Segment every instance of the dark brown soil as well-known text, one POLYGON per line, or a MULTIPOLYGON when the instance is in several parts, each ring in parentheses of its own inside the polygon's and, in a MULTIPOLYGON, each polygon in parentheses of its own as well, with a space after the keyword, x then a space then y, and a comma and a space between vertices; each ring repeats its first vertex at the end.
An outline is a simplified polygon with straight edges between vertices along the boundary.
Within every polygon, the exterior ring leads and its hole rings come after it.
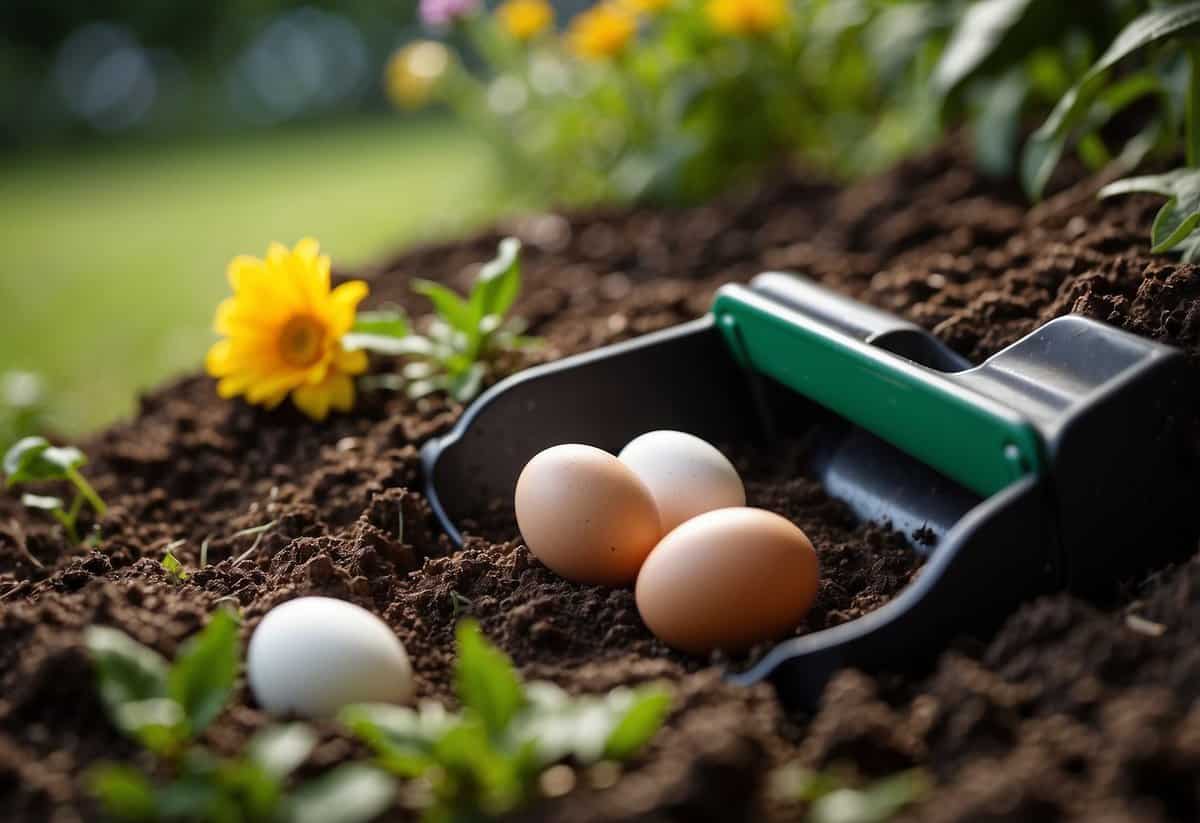
MULTIPOLYGON (((1020 608, 995 638, 961 643, 920 679, 877 681, 852 671, 836 677, 815 717, 785 711, 768 685, 742 690, 720 682, 721 659, 694 659, 668 651, 642 627, 629 591, 570 585, 547 572, 506 529, 485 530, 458 552, 439 533, 422 496, 417 448, 454 422, 460 408, 439 398, 415 402, 379 390, 364 395, 355 413, 315 426, 291 410, 269 413, 216 399, 210 379, 187 377, 144 398, 137 419, 102 432, 85 445, 94 460, 86 472, 111 505, 97 551, 71 551, 60 533, 9 495, 0 497, 0 804, 6 819, 72 821, 97 816, 81 785, 81 772, 96 759, 137 757, 102 715, 80 639, 82 626, 112 624, 169 655, 223 598, 242 605, 247 635, 270 607, 300 594, 321 593, 350 599, 380 614, 407 643, 422 695, 449 700, 453 625, 472 614, 527 674, 583 691, 664 677, 675 685, 676 707, 667 727, 614 786, 589 772, 571 795, 527 811, 526 820, 798 820, 804 810, 765 796, 764 779, 771 766, 793 759, 818 767, 849 762, 865 776, 923 764, 939 782, 934 798, 909 812, 912 821, 1193 820, 1200 816, 1200 558, 1129 583, 1118 603, 1088 604, 1062 594, 1020 608), (174 553, 193 569, 206 539, 210 564, 181 584, 169 583, 159 565, 164 546, 181 539, 174 553), (240 530, 267 524, 261 535, 233 536, 240 530)), ((756 192, 685 212, 633 211, 527 218, 462 243, 418 249, 367 272, 375 301, 427 310, 407 289, 409 276, 433 277, 463 287, 505 232, 526 240, 526 288, 517 309, 548 344, 534 359, 549 359, 673 325, 704 312, 716 286, 772 268, 797 270, 923 324, 973 360, 981 359, 1054 317, 1075 311, 1200 352, 1200 272, 1147 252, 1145 237, 1156 206, 1150 198, 1098 203, 1095 181, 1080 183, 1029 212, 1014 192, 977 177, 954 146, 846 190, 791 176, 756 192)), ((835 625, 877 608, 920 572, 902 537, 882 525, 860 524, 801 472, 798 448, 765 455, 733 447, 752 502, 801 523, 819 549, 824 578, 816 606, 799 632, 835 625)), ((207 738, 220 751, 234 751, 266 720, 244 688, 207 738)), ((330 728, 312 767, 344 760, 351 747, 330 728)))

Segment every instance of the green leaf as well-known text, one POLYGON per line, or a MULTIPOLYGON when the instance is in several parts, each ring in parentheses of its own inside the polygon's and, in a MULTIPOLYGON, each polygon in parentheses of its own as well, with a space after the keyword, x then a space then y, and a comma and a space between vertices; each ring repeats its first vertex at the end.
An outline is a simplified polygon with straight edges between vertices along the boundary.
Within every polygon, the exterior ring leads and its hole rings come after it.
POLYGON ((1061 99, 1045 122, 1032 136, 1022 163, 1022 182, 1032 197, 1039 198, 1069 134, 1085 118, 1092 102, 1100 92, 1106 72, 1122 60, 1144 48, 1185 33, 1200 23, 1200 1, 1157 8, 1140 15, 1124 28, 1105 52, 1084 75, 1061 99))
POLYGON ((162 697, 122 703, 115 711, 114 721, 121 730, 138 740, 146 749, 161 755, 169 755, 188 739, 187 718, 181 706, 173 699, 162 697))
POLYGON ((50 496, 44 496, 26 493, 21 496, 21 504, 27 507, 40 510, 51 511, 63 510, 64 502, 61 498, 50 496))
POLYGON ((222 608, 215 613, 203 631, 189 639, 181 648, 169 673, 168 694, 183 707, 193 734, 198 734, 223 710, 237 675, 239 657, 238 618, 231 612, 222 608))
POLYGON ((305 761, 316 744, 318 736, 304 723, 293 723, 285 725, 269 727, 258 733, 249 741, 247 753, 248 758, 272 777, 281 780, 291 773, 305 761))
POLYGON ((291 823, 365 823, 379 816, 392 804, 396 793, 396 785, 393 779, 378 769, 357 764, 348 764, 336 768, 318 778, 303 784, 294 791, 289 799, 286 819, 291 823))
POLYGON ((110 627, 92 626, 85 630, 84 639, 98 676, 101 697, 111 716, 115 719, 121 706, 128 703, 163 697, 167 696, 168 664, 157 652, 135 641, 124 633, 110 627))
POLYGON ((358 313, 355 324, 352 329, 352 333, 395 338, 402 338, 408 336, 411 332, 411 324, 405 312, 397 309, 358 313))
POLYGON ((809 817, 810 823, 883 823, 927 793, 929 786, 928 778, 920 770, 911 770, 881 780, 863 789, 839 789, 819 797, 813 804, 809 817))
POLYGON ((13 445, 4 456, 3 465, 9 487, 19 483, 60 479, 66 478, 69 471, 78 468, 86 463, 86 457, 79 449, 72 447, 53 447, 42 437, 35 436, 23 438, 13 445))
POLYGON ((490 735, 497 737, 502 734, 525 702, 525 696, 520 679, 509 658, 485 639, 477 623, 468 620, 459 622, 457 630, 457 657, 455 675, 457 693, 464 706, 479 718, 490 735))
POLYGON ((470 304, 444 285, 431 281, 419 279, 412 281, 412 290, 426 297, 431 301, 438 316, 454 329, 468 336, 476 334, 479 318, 470 304))
POLYGON ((99 802, 106 816, 117 820, 135 822, 155 820, 156 808, 154 788, 146 776, 132 767, 113 764, 101 764, 88 771, 85 779, 89 791, 99 802))
POLYGON ((377 334, 361 333, 351 333, 344 336, 341 340, 343 348, 348 351, 363 350, 391 356, 402 356, 406 355, 427 356, 433 353, 433 343, 421 335, 411 335, 404 337, 396 337, 377 334))
POLYGON ((171 580, 175 582, 181 582, 185 580, 190 576, 182 562, 178 560, 171 551, 167 551, 164 556, 160 564, 171 580))
POLYGON ((1200 223, 1200 169, 1177 169, 1163 174, 1140 176, 1117 181, 1102 188, 1098 195, 1103 198, 1132 193, 1144 193, 1157 194, 1168 198, 1156 217, 1152 227, 1152 251, 1157 254, 1167 251, 1182 243, 1200 223))
POLYGON ((1139 72, 1124 79, 1110 88, 1098 94, 1086 113, 1069 128, 1051 133, 1040 129, 1032 135, 1025 148, 1021 161, 1021 177, 1027 191, 1034 197, 1039 197, 1044 190, 1072 135, 1085 135, 1096 131, 1122 110, 1143 97, 1154 94, 1165 98, 1165 93, 1160 78, 1150 72, 1139 72))
POLYGON ((989 84, 982 92, 982 106, 972 125, 976 162, 986 173, 999 177, 1005 177, 1011 173, 1017 153, 1020 114, 1029 91, 1029 84, 1022 71, 1015 70, 989 84))
POLYGON ((955 27, 933 73, 933 84, 938 93, 944 96, 954 93, 964 82, 979 74, 1013 67, 1042 44, 1056 40, 1068 18, 1062 0, 981 0, 968 6, 955 27))
POLYGON ((649 687, 636 691, 632 703, 620 718, 609 735, 605 745, 605 757, 616 760, 623 760, 632 756, 653 737, 662 725, 670 711, 671 695, 662 687, 649 687))
POLYGON ((442 705, 431 701, 425 701, 416 709, 385 704, 360 704, 347 707, 339 713, 339 721, 374 750, 383 767, 396 774, 406 777, 418 777, 434 764, 433 753, 439 740, 461 722, 457 716, 449 714, 442 705))
POLYGON ((449 393, 460 403, 467 403, 479 393, 485 373, 485 369, 482 363, 473 363, 464 371, 453 376, 448 383, 449 393))
POLYGON ((497 255, 493 260, 483 266, 472 289, 470 301, 476 317, 480 320, 487 317, 503 317, 511 307, 519 293, 521 288, 520 241, 513 237, 507 237, 500 241, 497 255))

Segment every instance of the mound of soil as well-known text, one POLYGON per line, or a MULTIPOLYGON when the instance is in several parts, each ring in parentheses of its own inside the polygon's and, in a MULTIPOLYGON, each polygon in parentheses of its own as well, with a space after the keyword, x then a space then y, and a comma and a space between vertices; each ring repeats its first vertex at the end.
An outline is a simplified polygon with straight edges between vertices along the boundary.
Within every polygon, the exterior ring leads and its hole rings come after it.
MULTIPOLYGON (((938 783, 933 798, 907 812, 909 820, 1193 820, 1200 816, 1200 559, 1186 560, 1197 544, 1179 547, 1180 564, 1129 583, 1111 603, 1086 603, 1063 594, 1023 606, 994 638, 964 641, 922 676, 879 681, 852 670, 836 676, 815 716, 786 710, 768 685, 742 690, 721 682, 722 660, 676 655, 641 625, 630 590, 571 585, 542 568, 508 527, 482 526, 458 552, 438 530, 422 495, 418 448, 453 424, 462 408, 440 397, 415 401, 381 390, 364 393, 355 412, 317 425, 287 408, 270 413, 217 399, 211 379, 193 375, 143 397, 137 417, 90 440, 88 475, 111 506, 96 550, 73 550, 59 532, 9 494, 0 498, 0 805, 11 820, 94 820, 81 775, 96 760, 139 757, 103 717, 81 640, 83 626, 112 624, 169 656, 222 599, 240 604, 247 636, 270 607, 301 594, 324 594, 351 600, 379 614, 403 638, 416 668, 419 695, 450 701, 454 622, 472 614, 530 677, 551 679, 576 692, 665 678, 676 690, 675 708, 665 729, 623 774, 581 772, 575 791, 522 813, 528 820, 800 820, 804 807, 768 795, 764 781, 772 766, 793 760, 819 767, 850 763, 864 777, 925 765, 938 783), (193 570, 206 543, 209 564, 175 585, 158 565, 167 544, 182 540, 172 551, 193 570)), ((1075 311, 1184 348, 1194 360, 1200 348, 1200 272, 1148 252, 1146 239, 1156 204, 1149 199, 1098 202, 1095 181, 1083 181, 1029 211, 1016 192, 977 176, 959 147, 951 145, 844 191, 800 175, 685 212, 634 210, 529 217, 460 243, 420 248, 365 272, 375 304, 400 303, 418 315, 429 310, 408 288, 409 277, 435 278, 464 289, 505 233, 525 239, 525 289, 516 309, 548 344, 529 360, 550 359, 670 326, 704 313, 716 287, 770 269, 793 269, 919 322, 976 362, 1056 316, 1075 311)), ((835 625, 879 607, 920 572, 914 555, 886 524, 859 524, 802 471, 799 447, 768 455, 737 447, 733 452, 754 503, 801 523, 819 549, 824 575, 818 603, 799 632, 835 625)), ((205 738, 217 751, 234 752, 268 720, 244 688, 205 738)), ((352 745, 329 726, 309 765, 316 769, 350 757, 352 745)), ((1186 411, 1199 436, 1198 404, 1186 411)))

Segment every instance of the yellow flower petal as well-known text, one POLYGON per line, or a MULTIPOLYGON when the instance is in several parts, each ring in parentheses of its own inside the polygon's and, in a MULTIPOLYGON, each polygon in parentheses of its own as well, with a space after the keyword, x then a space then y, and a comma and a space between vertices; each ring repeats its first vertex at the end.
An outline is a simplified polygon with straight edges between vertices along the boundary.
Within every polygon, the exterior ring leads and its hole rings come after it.
POLYGON ((232 369, 233 346, 229 340, 220 340, 209 349, 205 361, 205 368, 209 375, 216 377, 226 376, 232 369))
POLYGON ((358 304, 369 294, 369 286, 362 280, 353 280, 340 285, 330 294, 331 314, 331 331, 334 337, 339 339, 353 327, 358 304))
POLYGON ((315 385, 303 385, 292 392, 292 401, 302 412, 315 421, 323 421, 326 417, 330 408, 331 394, 330 390, 326 382, 315 385))
POLYGON ((331 406, 336 410, 344 412, 350 411, 353 406, 355 395, 354 382, 350 377, 344 374, 338 374, 330 377, 328 382, 331 406))
POLYGON ((341 372, 352 375, 362 374, 368 368, 368 356, 366 352, 361 350, 347 351, 339 346, 335 354, 334 365, 341 372))

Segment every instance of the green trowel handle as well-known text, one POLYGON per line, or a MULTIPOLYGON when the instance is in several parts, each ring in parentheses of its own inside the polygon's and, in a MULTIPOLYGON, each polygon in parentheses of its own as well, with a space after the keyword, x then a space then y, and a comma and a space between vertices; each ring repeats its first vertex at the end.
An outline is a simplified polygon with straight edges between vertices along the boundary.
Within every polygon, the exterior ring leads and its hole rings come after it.
POLYGON ((871 328, 863 328, 863 317, 888 328, 877 331, 916 330, 910 325, 798 278, 789 293, 789 276, 764 275, 749 288, 730 284, 719 291, 711 310, 727 343, 742 366, 763 373, 897 447, 982 496, 991 496, 1021 477, 1042 470, 1043 458, 1039 436, 1031 423, 1015 411, 958 383, 949 375, 872 344, 871 328))

